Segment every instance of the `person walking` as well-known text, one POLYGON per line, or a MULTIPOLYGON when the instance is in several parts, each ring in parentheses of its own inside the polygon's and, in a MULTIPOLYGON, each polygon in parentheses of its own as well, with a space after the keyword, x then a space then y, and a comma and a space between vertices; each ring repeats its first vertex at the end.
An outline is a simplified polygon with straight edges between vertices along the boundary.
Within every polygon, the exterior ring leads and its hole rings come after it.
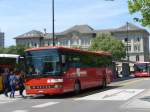
POLYGON ((16 78, 17 80, 15 73, 11 71, 9 79, 10 87, 11 91, 10 96, 10 98, 14 98, 15 91, 16 85, 16 78))
POLYGON ((9 84, 9 74, 8 70, 5 70, 5 71, 2 76, 3 84, 3 88, 4 94, 7 98, 8 96, 8 92, 10 87, 9 84))
POLYGON ((17 75, 17 85, 19 89, 19 92, 22 97, 24 97, 23 92, 25 88, 24 85, 24 79, 22 71, 21 73, 17 75))

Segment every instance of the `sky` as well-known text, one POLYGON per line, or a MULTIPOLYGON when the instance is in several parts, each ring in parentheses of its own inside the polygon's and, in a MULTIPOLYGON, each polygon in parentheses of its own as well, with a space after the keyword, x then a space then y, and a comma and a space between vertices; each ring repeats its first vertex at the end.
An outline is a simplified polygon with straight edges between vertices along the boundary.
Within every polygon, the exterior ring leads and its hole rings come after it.
MULTIPOLYGON (((127 21, 141 27, 139 23, 133 21, 133 16, 129 14, 128 9, 127 0, 117 0, 113 1, 97 0, 54 0, 55 2, 55 28, 56 32, 60 32, 65 30, 75 25, 86 24, 90 26, 95 29, 100 29, 115 28, 124 25, 127 21)), ((48 32, 52 32, 52 0, 0 0, 0 30, 5 33, 5 46, 7 47, 11 45, 15 45, 15 41, 13 38, 19 35, 27 32, 33 30, 38 30, 43 32, 44 30, 42 29, 46 28, 48 32)))

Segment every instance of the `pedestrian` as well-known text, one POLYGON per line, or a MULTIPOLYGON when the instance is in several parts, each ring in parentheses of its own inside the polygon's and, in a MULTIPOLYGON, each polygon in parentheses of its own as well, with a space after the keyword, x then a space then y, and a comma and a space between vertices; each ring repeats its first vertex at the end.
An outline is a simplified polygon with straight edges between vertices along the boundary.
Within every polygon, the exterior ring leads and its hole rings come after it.
POLYGON ((11 92, 10 94, 10 98, 14 98, 15 91, 16 85, 16 77, 15 72, 11 71, 10 74, 9 80, 11 92))
POLYGON ((3 84, 3 88, 4 94, 7 98, 8 96, 8 92, 10 87, 9 84, 9 72, 6 68, 5 71, 2 76, 3 84))
POLYGON ((25 88, 24 85, 24 79, 23 72, 19 72, 21 73, 17 75, 17 84, 19 91, 20 95, 23 97, 24 97, 23 92, 25 88))

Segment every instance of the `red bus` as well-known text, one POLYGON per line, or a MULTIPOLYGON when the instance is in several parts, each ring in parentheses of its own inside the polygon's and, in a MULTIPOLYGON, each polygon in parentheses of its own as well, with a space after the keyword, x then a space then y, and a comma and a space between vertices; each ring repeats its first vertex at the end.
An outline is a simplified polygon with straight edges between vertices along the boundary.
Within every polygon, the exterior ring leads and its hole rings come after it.
POLYGON ((60 94, 68 92, 72 92, 79 93, 81 89, 82 90, 88 88, 99 86, 102 87, 106 87, 107 84, 111 82, 112 78, 112 74, 111 65, 112 62, 111 53, 105 52, 92 52, 79 50, 71 48, 59 47, 43 47, 39 48, 35 48, 27 49, 25 59, 26 57, 26 69, 27 67, 26 74, 26 79, 25 83, 26 87, 26 93, 29 94, 60 94))
POLYGON ((138 62, 134 64, 134 76, 137 77, 149 77, 150 75, 150 63, 148 62, 138 62))

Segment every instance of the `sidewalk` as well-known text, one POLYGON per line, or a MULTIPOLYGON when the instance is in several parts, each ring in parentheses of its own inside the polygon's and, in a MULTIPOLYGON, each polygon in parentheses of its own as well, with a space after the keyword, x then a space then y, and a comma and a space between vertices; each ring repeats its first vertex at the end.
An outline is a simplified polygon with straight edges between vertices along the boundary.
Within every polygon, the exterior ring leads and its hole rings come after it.
POLYGON ((133 76, 129 76, 127 77, 117 78, 112 81, 114 82, 123 81, 133 79, 135 78, 133 76))

